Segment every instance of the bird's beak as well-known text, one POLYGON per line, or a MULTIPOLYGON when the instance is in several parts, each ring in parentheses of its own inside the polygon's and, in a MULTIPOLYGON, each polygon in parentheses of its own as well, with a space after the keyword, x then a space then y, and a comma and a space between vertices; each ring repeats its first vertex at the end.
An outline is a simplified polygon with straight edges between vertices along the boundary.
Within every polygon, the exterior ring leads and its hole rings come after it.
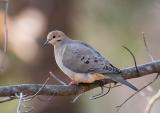
POLYGON ((42 47, 45 47, 49 42, 49 40, 45 41, 45 42, 42 47))

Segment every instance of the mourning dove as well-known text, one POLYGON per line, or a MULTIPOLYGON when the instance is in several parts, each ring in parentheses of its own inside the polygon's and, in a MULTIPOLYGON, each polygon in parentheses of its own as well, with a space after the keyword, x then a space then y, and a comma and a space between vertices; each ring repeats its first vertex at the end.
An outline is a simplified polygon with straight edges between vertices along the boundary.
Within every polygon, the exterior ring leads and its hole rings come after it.
POLYGON ((71 84, 86 83, 91 83, 97 80, 100 80, 108 78, 116 82, 119 82, 131 88, 136 91, 138 90, 137 88, 123 78, 120 70, 114 66, 97 51, 94 48, 87 44, 77 40, 72 40, 61 31, 55 30, 56 31, 51 31, 47 36, 47 41, 43 44, 45 45, 49 44, 48 43, 54 46, 54 53, 56 62, 59 67, 66 75, 70 77, 72 81, 71 84))

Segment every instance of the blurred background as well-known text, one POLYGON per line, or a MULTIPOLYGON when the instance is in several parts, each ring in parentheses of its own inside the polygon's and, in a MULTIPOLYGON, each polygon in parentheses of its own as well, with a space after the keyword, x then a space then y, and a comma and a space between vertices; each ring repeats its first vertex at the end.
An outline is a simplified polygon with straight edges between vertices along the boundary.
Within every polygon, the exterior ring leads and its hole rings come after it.
MULTIPOLYGON (((130 54, 120 46, 124 45, 131 49, 135 56, 138 64, 150 62, 145 49, 142 37, 142 32, 145 32, 148 45, 152 55, 156 59, 160 58, 159 50, 160 34, 160 0, 100 0, 102 1, 94 0, 9 0, 9 6, 7 18, 7 22, 9 35, 8 44, 8 50, 5 62, 5 68, 0 74, 0 85, 6 85, 27 84, 32 83, 36 84, 43 83, 49 75, 48 72, 51 71, 64 81, 68 83, 70 79, 62 73, 55 63, 53 49, 52 45, 42 49, 42 45, 46 39, 46 35, 53 30, 60 30, 66 33, 71 38, 80 40, 86 42, 91 45, 99 51, 106 57, 116 66, 121 69, 127 67, 134 66, 133 60, 130 54)), ((99 92, 99 88, 86 92, 75 104, 71 103, 75 96, 65 97, 53 97, 52 101, 47 101, 49 97, 40 96, 40 98, 45 101, 41 101, 37 99, 26 103, 27 106, 34 106, 32 113, 74 113, 115 113, 115 107, 120 104, 130 95, 134 93, 134 91, 124 86, 112 89, 109 94, 101 98, 94 100, 88 100, 89 97, 99 92)), ((158 79, 155 83, 148 87, 141 93, 132 98, 128 103, 123 106, 120 113, 143 113, 149 99, 157 92, 160 87, 159 81, 158 79)), ((15 113, 19 101, 15 100, 0 104, 0 113, 15 113)), ((2 56, 4 41, 4 35, 3 31, 4 27, 3 19, 4 15, 5 4, 0 2, 0 48, 1 46, 0 56, 2 56)), ((154 78, 155 74, 130 80, 137 88, 141 88, 154 78)), ((155 104, 152 110, 153 113, 159 113, 160 111, 159 107, 160 101, 155 104)), ((52 78, 48 84, 60 84, 53 79, 52 78)))

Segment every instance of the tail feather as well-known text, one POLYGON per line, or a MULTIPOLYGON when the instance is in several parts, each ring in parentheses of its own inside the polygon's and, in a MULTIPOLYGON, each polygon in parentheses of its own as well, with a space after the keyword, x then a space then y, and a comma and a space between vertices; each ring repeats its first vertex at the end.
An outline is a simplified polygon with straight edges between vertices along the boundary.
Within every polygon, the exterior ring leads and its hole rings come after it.
POLYGON ((123 77, 116 75, 107 75, 107 77, 108 77, 112 80, 116 82, 119 82, 127 86, 136 91, 138 91, 138 89, 130 83, 123 78, 123 77))

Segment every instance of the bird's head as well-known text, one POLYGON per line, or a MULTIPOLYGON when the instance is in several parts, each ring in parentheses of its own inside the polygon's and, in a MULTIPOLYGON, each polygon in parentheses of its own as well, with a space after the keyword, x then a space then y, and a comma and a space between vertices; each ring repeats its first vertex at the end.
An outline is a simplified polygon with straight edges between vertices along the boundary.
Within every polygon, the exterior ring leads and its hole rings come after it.
POLYGON ((56 31, 52 31, 47 35, 47 39, 43 46, 47 46, 45 45, 50 44, 54 45, 61 42, 62 41, 67 37, 62 31, 54 30, 56 31))

